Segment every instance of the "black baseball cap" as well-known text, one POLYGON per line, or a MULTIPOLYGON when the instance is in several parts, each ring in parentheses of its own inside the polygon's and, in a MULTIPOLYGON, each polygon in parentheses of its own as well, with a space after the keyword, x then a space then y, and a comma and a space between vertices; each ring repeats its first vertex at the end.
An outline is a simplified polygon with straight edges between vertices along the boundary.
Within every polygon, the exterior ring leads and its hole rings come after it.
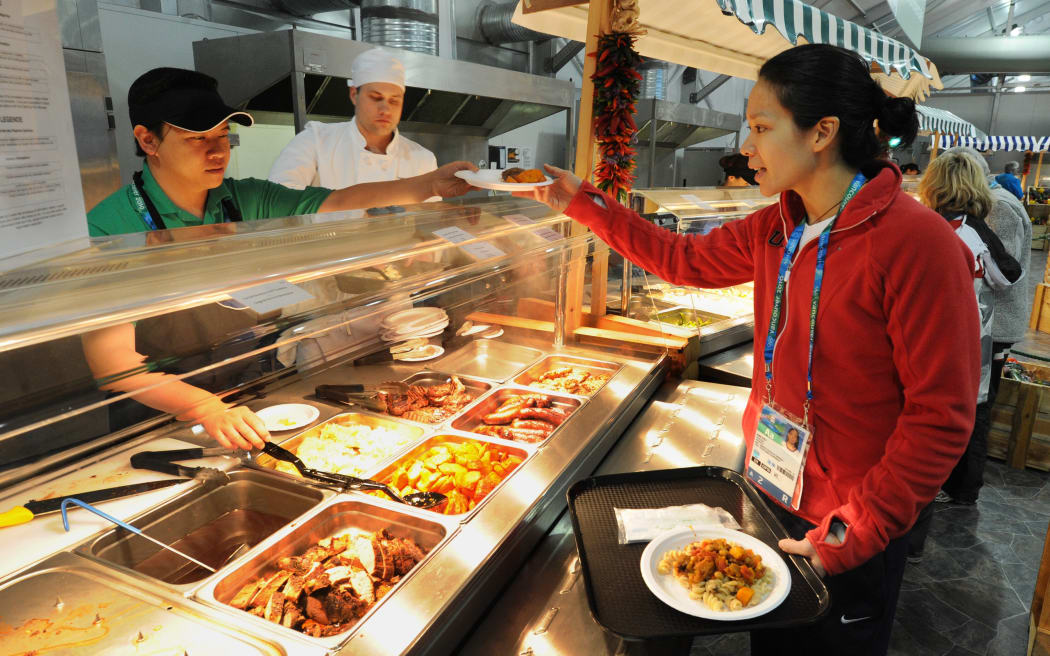
POLYGON ((207 75, 193 70, 163 67, 153 69, 139 77, 129 88, 128 97, 129 113, 132 124, 152 127, 164 123, 192 132, 208 132, 227 120, 251 127, 254 121, 250 114, 230 107, 222 99, 217 90, 217 80, 207 75))

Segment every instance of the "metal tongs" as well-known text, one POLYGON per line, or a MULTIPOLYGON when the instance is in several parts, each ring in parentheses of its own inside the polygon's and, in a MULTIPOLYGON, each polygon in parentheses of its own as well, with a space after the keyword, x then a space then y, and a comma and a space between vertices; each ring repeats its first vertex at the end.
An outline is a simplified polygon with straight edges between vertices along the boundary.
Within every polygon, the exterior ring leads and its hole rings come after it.
POLYGON ((447 498, 444 494, 433 492, 412 493, 403 497, 396 493, 387 485, 369 479, 365 479, 313 469, 306 466, 295 454, 272 442, 267 442, 263 448, 263 452, 279 460, 292 464, 303 477, 319 481, 338 487, 344 491, 351 490, 377 490, 383 492, 392 499, 400 503, 424 509, 431 508, 445 502, 447 498))
POLYGON ((408 385, 401 382, 390 382, 376 385, 350 384, 344 385, 320 385, 315 388, 315 394, 318 398, 343 404, 363 406, 367 409, 383 413, 387 412, 387 396, 401 396, 408 393, 408 385))
POLYGON ((221 447, 212 447, 208 448, 195 448, 161 451, 146 451, 137 453, 131 456, 130 463, 133 468, 150 470, 181 477, 196 478, 206 485, 220 486, 229 483, 230 479, 227 473, 216 468, 204 467, 191 467, 178 464, 174 461, 185 460, 192 460, 215 456, 222 456, 241 457, 242 452, 221 447))

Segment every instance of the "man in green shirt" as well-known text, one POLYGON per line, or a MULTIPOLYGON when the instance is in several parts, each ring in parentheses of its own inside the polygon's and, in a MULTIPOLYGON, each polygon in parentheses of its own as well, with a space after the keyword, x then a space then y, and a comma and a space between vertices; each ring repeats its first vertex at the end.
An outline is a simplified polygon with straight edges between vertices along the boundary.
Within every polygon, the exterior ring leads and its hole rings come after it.
MULTIPOLYGON (((218 94, 216 80, 195 71, 159 67, 144 74, 129 88, 128 103, 138 154, 146 158, 142 171, 134 175, 134 182, 106 198, 87 214, 91 236, 109 235, 297 215, 423 202, 432 196, 453 197, 469 191, 470 185, 453 175, 460 170, 478 170, 469 162, 455 162, 423 175, 392 181, 360 184, 337 190, 312 187, 297 191, 259 179, 223 179, 230 155, 229 120, 250 127, 253 117, 227 106, 218 94)), ((136 346, 136 326, 124 323, 82 335, 85 355, 96 379, 104 380, 103 389, 115 394, 129 394, 135 401, 202 426, 205 432, 225 447, 248 449, 262 446, 269 435, 263 421, 245 406, 232 406, 215 394, 162 371, 143 371, 147 359, 136 346)))
POLYGON ((142 172, 135 174, 135 181, 110 195, 88 213, 89 230, 92 237, 245 220, 251 220, 421 202, 432 196, 452 197, 468 192, 470 185, 453 175, 459 170, 477 170, 470 162, 453 162, 427 174, 393 181, 361 184, 337 190, 312 187, 297 191, 264 180, 223 178, 230 156, 229 121, 252 126, 252 116, 225 105, 218 93, 216 80, 202 73, 181 69, 156 68, 139 77, 129 90, 128 103, 138 154, 146 158, 142 172))

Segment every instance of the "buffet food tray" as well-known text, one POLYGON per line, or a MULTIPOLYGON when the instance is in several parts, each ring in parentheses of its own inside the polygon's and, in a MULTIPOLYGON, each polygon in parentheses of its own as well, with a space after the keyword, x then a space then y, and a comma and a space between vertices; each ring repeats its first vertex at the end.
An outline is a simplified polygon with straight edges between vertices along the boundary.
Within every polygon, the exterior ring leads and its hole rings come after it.
MULTIPOLYGON (((480 443, 497 448, 506 453, 521 458, 522 462, 510 473, 502 476, 501 480, 485 496, 475 507, 467 512, 448 515, 440 513, 441 505, 438 509, 420 511, 426 514, 449 518, 457 522, 466 522, 477 513, 479 509, 501 489, 516 471, 533 457, 536 451, 532 446, 485 436, 470 434, 457 434, 452 431, 444 431, 430 437, 390 463, 374 476, 374 480, 385 482, 397 471, 399 467, 416 461, 431 448, 445 443, 458 444, 473 442, 480 443)), ((382 492, 375 492, 375 496, 387 499, 382 492)))
POLYGON ((446 356, 434 363, 440 370, 502 382, 506 381, 544 355, 541 350, 492 340, 476 340, 446 356))
POLYGON ((457 528, 455 523, 429 513, 405 506, 390 507, 362 497, 338 495, 289 530, 273 537, 259 546, 233 566, 225 570, 196 592, 195 597, 204 603, 242 616, 247 621, 293 639, 304 640, 328 650, 335 650, 352 638, 354 634, 390 596, 395 595, 451 536, 457 528), (344 632, 333 636, 317 638, 272 622, 233 607, 228 604, 242 588, 265 573, 275 571, 280 557, 300 555, 323 539, 343 532, 348 529, 359 529, 370 532, 385 530, 393 537, 413 539, 426 553, 425 557, 400 579, 386 595, 379 599, 344 632))
POLYGON ((777 550, 778 540, 789 536, 754 488, 738 473, 721 467, 694 467, 687 468, 598 476, 579 481, 568 490, 567 497, 590 610, 596 621, 608 631, 626 640, 646 640, 799 626, 816 622, 828 611, 829 592, 806 558, 785 556, 791 575, 791 591, 782 604, 767 614, 749 620, 721 621, 701 618, 679 612, 656 598, 643 582, 639 562, 646 543, 618 544, 614 508, 655 508, 699 503, 725 508, 741 526, 741 531, 757 538, 777 550))
POLYGON ((576 397, 537 388, 502 386, 467 409, 459 418, 452 421, 452 428, 459 431, 470 433, 483 439, 501 440, 518 446, 529 445, 537 448, 546 443, 568 423, 572 416, 582 405, 581 397, 576 397), (552 407, 568 413, 562 423, 555 426, 554 430, 543 439, 535 442, 520 441, 510 438, 499 438, 474 432, 478 427, 485 425, 484 417, 493 412, 510 397, 540 394, 550 398, 552 407))
POLYGON ((555 369, 566 367, 587 371, 591 374, 601 374, 608 375, 610 381, 623 366, 619 364, 566 355, 552 355, 541 360, 514 378, 513 382, 518 385, 528 386, 558 394, 567 394, 587 398, 597 394, 606 383, 589 394, 579 394, 558 390, 549 390, 545 387, 533 386, 533 382, 546 373, 555 369))
POLYGON ((492 383, 459 374, 450 374, 428 370, 424 370, 401 380, 408 385, 422 385, 428 387, 444 384, 454 375, 463 384, 467 391, 472 395, 473 399, 457 412, 439 421, 433 422, 425 422, 412 420, 386 413, 383 414, 394 419, 432 428, 456 419, 494 387, 492 383))
MULTIPOLYGON (((334 493, 265 472, 247 469, 228 471, 230 482, 220 486, 199 485, 133 519, 130 523, 151 537, 171 546, 219 570, 234 555, 261 542, 316 506, 334 493)), ((213 574, 144 538, 118 526, 79 546, 76 552, 136 576, 146 577, 156 584, 184 593, 196 587, 213 574)))
MULTIPOLYGON (((368 478, 390 461, 419 442, 426 432, 422 425, 399 420, 391 417, 358 412, 350 412, 336 415, 280 443, 282 447, 296 454, 303 441, 309 437, 321 434, 325 426, 330 424, 349 425, 361 425, 371 429, 380 428, 395 432, 404 437, 407 442, 393 450, 388 455, 376 460, 375 464, 362 471, 361 477, 368 478)), ((299 475, 276 469, 279 461, 265 453, 259 452, 251 456, 251 462, 256 466, 299 481, 303 480, 299 475)))
POLYGON ((202 607, 185 603, 176 596, 162 597, 117 578, 93 562, 65 552, 49 557, 29 570, 15 575, 0 585, 0 615, 9 630, 0 631, 0 654, 58 653, 78 655, 105 654, 109 656, 128 656, 146 654, 191 654, 202 653, 274 656, 303 652, 292 645, 281 646, 257 634, 239 630, 221 619, 206 616, 202 607))

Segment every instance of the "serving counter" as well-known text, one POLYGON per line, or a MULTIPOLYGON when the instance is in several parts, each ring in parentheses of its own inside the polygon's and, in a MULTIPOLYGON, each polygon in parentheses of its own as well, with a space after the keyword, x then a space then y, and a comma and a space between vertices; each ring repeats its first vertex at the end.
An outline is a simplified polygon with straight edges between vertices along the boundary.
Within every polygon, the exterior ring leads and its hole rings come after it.
MULTIPOLYGON (((749 283, 723 289, 701 289, 674 285, 638 268, 625 265, 618 280, 610 280, 609 286, 620 291, 619 307, 626 308, 625 315, 650 322, 676 334, 683 331, 690 333, 699 341, 701 357, 749 341, 753 335, 753 284, 749 283)), ((715 228, 742 218, 777 201, 761 195, 756 187, 704 187, 700 188, 659 188, 634 190, 633 206, 640 215, 657 224, 683 235, 706 234, 715 228)))
MULTIPOLYGON (((100 504, 101 510, 201 562, 202 568, 83 509, 70 508, 67 533, 57 512, 0 530, 0 588, 8 601, 0 610, 0 652, 131 653, 387 654, 452 652, 561 514, 568 485, 592 472, 665 377, 668 361, 660 354, 610 343, 575 345, 563 329, 566 271, 587 262, 594 236, 564 237, 567 218, 529 201, 503 197, 467 204, 433 203, 374 220, 310 216, 99 239, 87 250, 0 275, 0 357, 8 360, 7 415, 0 424, 0 442, 22 457, 0 463, 0 501, 8 506, 166 477, 130 464, 133 454, 204 446, 199 459, 179 462, 185 483, 100 504), (388 498, 290 474, 257 453, 223 450, 193 427, 196 406, 145 408, 195 388, 256 411, 286 403, 308 404, 319 412, 306 426, 271 433, 273 441, 303 450, 308 439, 362 452, 397 439, 354 470, 405 491, 424 487, 447 494, 447 502, 429 510, 407 507, 388 498), (450 395, 426 390, 462 383, 463 402, 445 413, 413 414, 324 400, 316 395, 318 385, 373 384, 405 380, 433 399, 450 395), (508 326, 501 331, 475 330, 467 316, 511 315, 524 303, 553 305, 556 328, 552 333, 508 326), (442 312, 439 330, 408 331, 404 311, 442 312), (61 434, 92 419, 105 427, 72 441, 61 434), (522 424, 492 417, 510 406, 522 424), (529 412, 518 412, 514 399, 530 399, 529 412), (389 347, 419 338, 409 351, 389 347)), ((318 454, 330 472, 344 466, 329 449, 318 454)))

